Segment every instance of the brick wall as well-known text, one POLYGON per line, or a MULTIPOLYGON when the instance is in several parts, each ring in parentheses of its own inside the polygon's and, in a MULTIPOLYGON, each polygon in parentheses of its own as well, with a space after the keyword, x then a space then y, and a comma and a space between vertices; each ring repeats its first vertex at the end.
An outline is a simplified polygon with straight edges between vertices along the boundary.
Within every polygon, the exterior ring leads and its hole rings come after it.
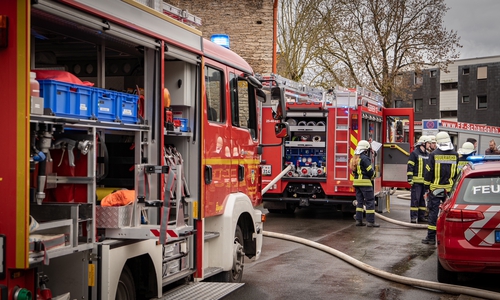
POLYGON ((201 18, 202 20, 202 26, 197 28, 203 32, 203 37, 209 39, 212 34, 228 34, 230 38, 230 48, 246 60, 252 67, 255 73, 271 73, 272 69, 272 50, 273 28, 273 0, 243 0, 239 1, 225 0, 172 0, 167 2, 175 6, 201 18))

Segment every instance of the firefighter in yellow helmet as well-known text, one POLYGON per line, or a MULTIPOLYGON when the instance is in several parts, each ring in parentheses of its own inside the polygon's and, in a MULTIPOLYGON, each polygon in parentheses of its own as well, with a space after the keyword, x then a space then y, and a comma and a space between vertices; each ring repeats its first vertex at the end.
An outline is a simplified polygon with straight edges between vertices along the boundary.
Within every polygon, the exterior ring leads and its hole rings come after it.
POLYGON ((356 221, 356 226, 379 227, 380 225, 375 222, 375 201, 373 185, 373 178, 375 177, 375 173, 373 167, 370 157, 370 151, 371 151, 369 142, 365 140, 360 140, 355 150, 355 155, 350 162, 350 166, 354 176, 353 185, 355 187, 357 204, 356 207, 356 213, 355 217, 356 221), (367 224, 363 222, 363 206, 366 206, 366 218, 367 224))
POLYGON ((436 136, 437 149, 430 153, 427 164, 425 168, 424 179, 424 183, 426 190, 429 189, 428 204, 429 215, 427 236, 422 241, 422 243, 434 245, 436 240, 436 225, 441 199, 432 193, 437 189, 444 189, 449 192, 454 182, 454 179, 457 173, 458 159, 458 154, 455 150, 449 135, 447 132, 439 132, 436 136))
POLYGON ((407 164, 407 180, 411 187, 410 215, 411 223, 423 222, 427 222, 425 215, 427 209, 425 204, 424 196, 425 192, 424 187, 424 171, 428 157, 428 153, 427 149, 431 141, 428 136, 421 136, 415 146, 415 150, 410 155, 407 164))

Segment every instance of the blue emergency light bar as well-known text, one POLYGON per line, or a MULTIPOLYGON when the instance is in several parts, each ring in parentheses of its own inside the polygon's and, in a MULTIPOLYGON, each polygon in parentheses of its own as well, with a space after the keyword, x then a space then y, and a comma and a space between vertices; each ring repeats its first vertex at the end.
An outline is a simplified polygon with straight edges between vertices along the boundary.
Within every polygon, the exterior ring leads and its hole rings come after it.
POLYGON ((500 155, 475 155, 467 157, 467 161, 475 162, 492 161, 499 161, 500 159, 500 155))
POLYGON ((214 34, 212 35, 211 36, 211 41, 228 49, 229 49, 229 36, 225 34, 214 34))

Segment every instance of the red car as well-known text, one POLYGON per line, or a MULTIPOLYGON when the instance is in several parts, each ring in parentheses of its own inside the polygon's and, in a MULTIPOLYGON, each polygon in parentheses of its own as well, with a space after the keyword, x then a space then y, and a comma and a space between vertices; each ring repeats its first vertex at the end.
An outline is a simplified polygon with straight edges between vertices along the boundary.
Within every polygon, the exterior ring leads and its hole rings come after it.
POLYGON ((458 272, 500 273, 500 155, 492 155, 490 156, 472 156, 468 158, 469 164, 464 167, 446 200, 442 205, 437 222, 437 240, 438 258, 437 277, 439 282, 448 283, 456 283, 458 272))

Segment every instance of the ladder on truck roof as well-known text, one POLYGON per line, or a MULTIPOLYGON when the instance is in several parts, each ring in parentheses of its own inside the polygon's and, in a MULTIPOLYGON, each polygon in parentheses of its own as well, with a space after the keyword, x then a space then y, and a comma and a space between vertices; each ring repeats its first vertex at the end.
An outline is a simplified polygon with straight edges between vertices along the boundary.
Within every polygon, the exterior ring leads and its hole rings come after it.
POLYGON ((335 142, 333 166, 334 164, 334 180, 348 180, 350 175, 349 168, 350 135, 350 128, 349 124, 350 118, 350 109, 357 106, 357 94, 356 90, 338 87, 333 92, 334 94, 331 101, 335 111, 334 118, 334 144, 335 142))
POLYGON ((185 24, 192 26, 202 26, 201 18, 187 12, 187 10, 183 10, 161 0, 135 0, 135 1, 151 8, 166 15, 185 24))

